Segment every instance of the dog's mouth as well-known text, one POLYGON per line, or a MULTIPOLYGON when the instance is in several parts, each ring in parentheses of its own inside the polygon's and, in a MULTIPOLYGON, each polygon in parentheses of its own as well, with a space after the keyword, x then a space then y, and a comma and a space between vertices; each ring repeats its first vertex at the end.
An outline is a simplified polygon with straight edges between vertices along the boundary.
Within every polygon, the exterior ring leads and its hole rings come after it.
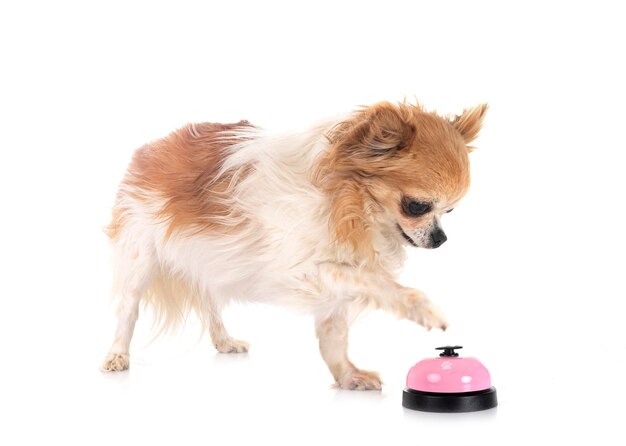
POLYGON ((407 235, 399 224, 397 224, 397 227, 404 239, 410 244, 415 247, 419 247, 419 245, 408 235, 407 235))

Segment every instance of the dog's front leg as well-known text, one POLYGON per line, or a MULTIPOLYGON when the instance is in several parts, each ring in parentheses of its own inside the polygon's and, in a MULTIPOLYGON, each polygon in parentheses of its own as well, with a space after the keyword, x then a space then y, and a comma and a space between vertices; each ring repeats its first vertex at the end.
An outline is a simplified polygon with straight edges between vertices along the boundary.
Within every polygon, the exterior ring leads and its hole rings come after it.
POLYGON ((342 306, 329 313, 319 314, 315 317, 316 331, 319 341, 320 352, 338 386, 344 389, 357 390, 376 390, 381 389, 381 381, 379 375, 375 372, 361 370, 354 366, 348 358, 348 342, 349 320, 346 307, 342 306))
POLYGON ((393 291, 389 293, 380 292, 372 296, 378 307, 396 316, 401 319, 406 319, 415 322, 429 330, 433 328, 438 328, 445 331, 449 325, 446 318, 442 312, 422 291, 415 289, 402 286, 394 282, 388 284, 393 291))
POLYGON ((369 290, 369 298, 374 304, 378 308, 392 314, 400 319, 407 319, 417 323, 428 330, 435 328, 446 330, 448 323, 443 313, 422 291, 400 285, 390 278, 380 277, 373 276, 367 282, 367 286, 369 290))
POLYGON ((429 330, 433 328, 446 329, 448 325, 446 318, 436 305, 432 303, 424 293, 418 290, 400 285, 388 274, 377 270, 352 267, 346 264, 324 263, 319 266, 319 279, 324 294, 333 295, 333 301, 351 302, 351 306, 372 307, 379 308, 396 316, 401 319, 406 319, 416 322, 429 330))
POLYGON ((381 383, 379 376, 375 372, 361 371, 348 360, 348 334, 351 318, 367 307, 380 308, 401 318, 411 320, 429 329, 434 328, 446 329, 447 323, 441 311, 420 291, 402 286, 395 282, 391 276, 377 271, 355 268, 348 265, 328 262, 318 265, 317 286, 322 295, 328 298, 323 307, 316 315, 316 330, 319 340, 321 354, 340 388, 364 390, 369 389, 380 389, 381 383))

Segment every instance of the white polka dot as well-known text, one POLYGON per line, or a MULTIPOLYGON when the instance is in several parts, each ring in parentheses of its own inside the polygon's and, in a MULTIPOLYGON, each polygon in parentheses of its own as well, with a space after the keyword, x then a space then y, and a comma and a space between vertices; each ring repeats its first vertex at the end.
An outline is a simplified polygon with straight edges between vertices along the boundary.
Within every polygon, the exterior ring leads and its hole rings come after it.
POLYGON ((427 381, 431 383, 436 383, 440 381, 441 380, 441 376, 439 374, 435 373, 431 373, 427 375, 427 381))
POLYGON ((462 376, 461 378, 461 382, 465 384, 467 384, 471 382, 472 381, 472 377, 470 376, 462 376))

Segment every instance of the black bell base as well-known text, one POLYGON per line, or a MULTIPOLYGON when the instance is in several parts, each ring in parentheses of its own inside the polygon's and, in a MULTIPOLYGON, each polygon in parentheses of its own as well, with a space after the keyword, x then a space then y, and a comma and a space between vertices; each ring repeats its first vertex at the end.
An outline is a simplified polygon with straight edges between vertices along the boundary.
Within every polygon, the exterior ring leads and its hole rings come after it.
POLYGON ((485 410, 490 409, 497 406, 497 397, 495 387, 479 391, 458 393, 441 393, 418 391, 406 387, 403 392, 403 398, 402 405, 409 409, 428 412, 450 413, 469 412, 485 410))

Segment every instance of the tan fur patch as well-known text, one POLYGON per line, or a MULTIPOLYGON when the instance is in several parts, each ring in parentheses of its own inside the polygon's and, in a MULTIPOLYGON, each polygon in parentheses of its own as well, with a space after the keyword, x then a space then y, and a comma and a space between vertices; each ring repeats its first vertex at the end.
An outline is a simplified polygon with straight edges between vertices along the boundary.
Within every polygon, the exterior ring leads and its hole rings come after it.
MULTIPOLYGON (((251 166, 217 176, 232 143, 227 137, 234 131, 251 126, 246 120, 235 124, 222 124, 212 123, 190 124, 153 143, 148 144, 137 150, 129 167, 128 174, 123 183, 137 191, 140 199, 143 193, 156 195, 165 202, 157 216, 168 222, 167 237, 178 230, 193 234, 205 231, 232 232, 245 224, 245 220, 241 214, 231 206, 231 194, 235 185, 250 173, 251 166)), ((113 211, 113 220, 107 231, 111 238, 115 238, 124 222, 125 210, 117 207, 113 211)))

